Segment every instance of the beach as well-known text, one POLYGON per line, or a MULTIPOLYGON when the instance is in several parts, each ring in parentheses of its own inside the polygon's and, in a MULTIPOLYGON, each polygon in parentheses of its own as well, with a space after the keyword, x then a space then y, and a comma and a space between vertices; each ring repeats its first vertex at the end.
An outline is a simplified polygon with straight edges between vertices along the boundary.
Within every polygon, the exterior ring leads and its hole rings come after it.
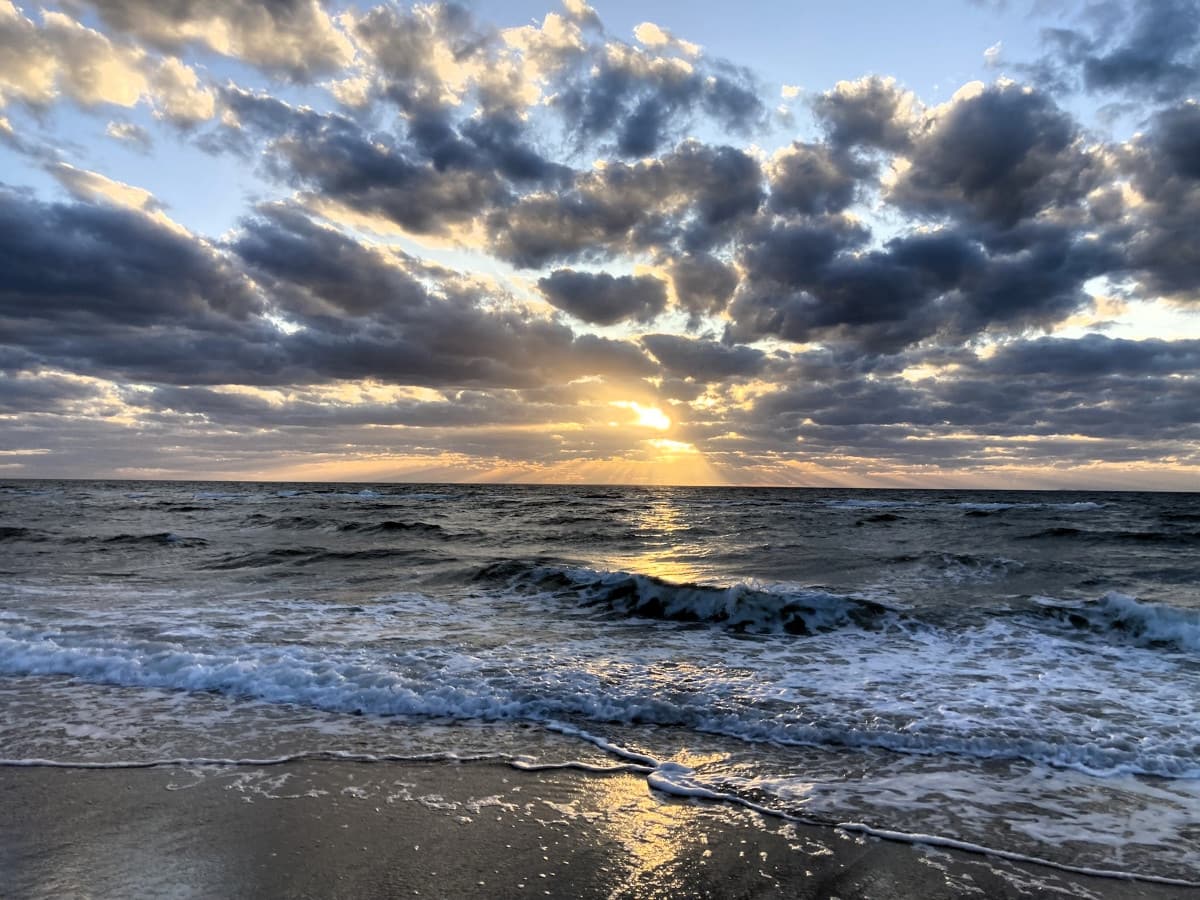
POLYGON ((784 822, 719 804, 677 799, 651 791, 641 776, 568 771, 524 772, 493 763, 353 763, 310 760, 276 766, 122 769, 0 768, 0 861, 6 897, 466 897, 814 897, 866 898, 1043 897, 1171 898, 1191 897, 1191 889, 1069 874, 1055 869, 784 822))

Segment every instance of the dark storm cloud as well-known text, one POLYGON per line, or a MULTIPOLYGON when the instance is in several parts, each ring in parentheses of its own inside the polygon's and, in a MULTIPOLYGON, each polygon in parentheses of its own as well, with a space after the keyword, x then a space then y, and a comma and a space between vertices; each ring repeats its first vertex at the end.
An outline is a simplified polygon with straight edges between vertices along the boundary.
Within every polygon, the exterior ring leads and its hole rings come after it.
POLYGON ((18 374, 0 371, 0 413, 7 415, 26 413, 57 413, 71 410, 78 402, 96 400, 102 393, 95 384, 44 372, 18 374))
POLYGON ((511 115, 500 113, 473 118, 462 124, 461 134, 476 156, 473 162, 476 168, 489 166, 515 183, 531 183, 557 184, 567 181, 573 173, 568 167, 551 162, 538 152, 529 141, 525 126, 511 115))
POLYGON ((876 149, 895 153, 905 151, 911 143, 916 100, 914 96, 896 84, 894 79, 870 76, 855 82, 841 82, 833 89, 814 98, 812 105, 814 114, 827 133, 832 148, 839 153, 854 148, 876 149))
POLYGON ((594 375, 649 375, 654 367, 635 344, 574 333, 564 325, 517 311, 487 309, 480 289, 448 272, 423 268, 404 255, 372 251, 288 209, 274 208, 247 224, 231 246, 237 261, 138 212, 85 204, 44 204, 17 194, 0 192, 0 322, 12 361, 26 366, 38 360, 88 374, 171 384, 294 384, 368 378, 415 385, 536 386, 553 380, 594 375), (259 315, 270 309, 304 326, 293 333, 281 332, 259 315), (437 275, 437 294, 419 285, 415 278, 437 275))
POLYGON ((749 409, 733 409, 720 420, 702 426, 716 450, 724 446, 719 436, 731 431, 740 435, 737 452, 787 452, 800 440, 806 457, 836 464, 839 457, 873 458, 908 465, 940 460, 943 466, 968 468, 976 464, 1108 461, 1159 459, 1164 453, 1195 457, 1195 442, 1200 436, 1200 381, 1194 340, 1184 349, 1163 341, 1116 341, 1093 335, 1078 340, 1052 339, 1007 344, 989 359, 971 358, 958 371, 916 381, 892 377, 869 381, 851 371, 809 369, 813 377, 759 396, 749 409))
POLYGON ((534 147, 527 133, 527 127, 516 115, 505 112, 480 114, 456 125, 451 115, 442 108, 425 108, 409 114, 406 128, 413 152, 431 163, 436 173, 457 172, 484 177, 498 175, 522 187, 552 186, 568 182, 573 172, 568 167, 551 162, 534 147))
POLYGON ((108 27, 134 36, 159 49, 176 51, 190 45, 200 45, 271 72, 302 81, 338 70, 349 62, 354 51, 318 0, 194 0, 65 0, 65 6, 79 13, 94 10, 108 27))
POLYGON ((732 268, 719 260, 707 255, 685 255, 675 258, 670 265, 669 270, 679 306, 690 314, 695 321, 704 314, 718 314, 724 310, 738 283, 738 276, 732 268))
POLYGON ((317 127, 322 115, 306 108, 297 108, 267 93, 245 90, 233 84, 228 84, 220 89, 220 98, 222 106, 232 113, 239 128, 244 127, 262 136, 273 138, 281 136, 291 128, 317 127))
POLYGON ((697 114, 702 113, 721 128, 744 136, 763 120, 765 111, 752 75, 745 69, 724 62, 659 56, 617 42, 595 49, 586 63, 557 83, 552 103, 582 146, 606 137, 614 138, 616 152, 625 157, 643 157, 655 154, 663 144, 676 139, 697 114))
POLYGON ((265 398, 192 387, 161 387, 134 399, 137 405, 162 412, 202 416, 211 423, 241 427, 275 427, 292 429, 369 426, 404 426, 418 428, 470 428, 501 425, 512 426, 550 423, 565 413, 561 406, 528 402, 520 392, 454 391, 437 400, 398 399, 381 402, 368 400, 351 403, 332 403, 318 396, 289 397, 285 402, 273 402, 265 398))
POLYGON ((887 198, 906 212, 920 216, 949 216, 973 223, 1008 228, 1043 211, 1068 209, 1078 204, 1104 174, 1099 163, 1083 149, 1077 124, 1047 96, 1014 84, 989 86, 977 95, 957 101, 915 141, 907 156, 912 165, 900 175, 887 198))
POLYGON ((773 210, 783 214, 796 213, 810 215, 841 212, 855 200, 862 179, 870 173, 865 167, 848 156, 835 154, 828 145, 794 142, 791 147, 779 156, 772 167, 770 205, 773 210))
POLYGON ((988 258, 988 264, 959 283, 961 303, 951 324, 951 334, 960 338, 968 337, 994 324, 1013 331, 1032 326, 1047 327, 1084 307, 1090 300, 1083 287, 1089 279, 1121 267, 1123 261, 1116 249, 1104 241, 1083 239, 1070 229, 1046 226, 1031 227, 1022 239, 1023 244, 1006 253, 996 253, 988 258))
POLYGON ((650 375, 654 366, 630 343, 586 335, 575 336, 568 328, 514 313, 489 314, 458 303, 435 308, 427 319, 408 323, 399 331, 368 322, 353 333, 337 335, 311 330, 297 333, 286 342, 293 359, 308 365, 308 379, 375 379, 388 383, 424 386, 535 387, 554 380, 598 375, 639 373, 650 375))
POLYGON ((1112 92, 1170 102, 1194 92, 1200 83, 1200 3, 1195 0, 1140 0, 1084 6, 1079 28, 1047 28, 1042 36, 1051 51, 1032 66, 1017 67, 1044 83, 1064 89, 1080 86, 1091 92, 1112 92))
POLYGON ((601 325, 610 325, 630 319, 642 322, 649 322, 665 309, 667 300, 665 283, 653 276, 613 276, 607 273, 590 273, 561 268, 538 280, 538 287, 550 303, 586 322, 601 325))
POLYGON ((221 327, 253 313, 262 306, 251 285, 218 253, 192 237, 183 235, 138 212, 104 205, 43 203, 21 194, 0 190, 0 314, 8 323, 43 321, 84 329, 93 319, 141 327, 162 322, 186 323, 195 328, 221 327))
POLYGON ((1137 340, 1117 339, 1097 334, 1090 334, 1078 339, 1046 338, 1004 345, 981 368, 990 373, 1001 376, 1056 375, 1066 377, 1146 376, 1184 375, 1200 376, 1200 340, 1182 340, 1168 341, 1156 339, 1137 340))
POLYGON ((1128 263, 1148 295, 1165 295, 1175 299, 1193 302, 1200 300, 1200 178, 1200 105, 1189 101, 1162 110, 1153 117, 1151 131, 1132 145, 1124 161, 1125 166, 1144 201, 1129 211, 1134 224, 1127 243, 1128 263))
POLYGON ((404 265, 416 266, 412 259, 397 251, 390 254, 374 251, 334 229, 321 226, 300 211, 280 204, 263 208, 261 217, 248 221, 231 246, 286 313, 308 320, 323 319, 327 327, 338 328, 338 316, 380 315, 392 318, 404 318, 434 302, 427 291, 404 265))
POLYGON ((538 268, 555 261, 604 260, 620 253, 652 252, 676 243, 694 251, 731 241, 737 225, 757 212, 764 198, 761 168, 747 153, 728 147, 713 147, 688 140, 661 158, 630 164, 612 162, 597 170, 580 172, 570 189, 553 194, 535 193, 524 196, 511 207, 488 218, 493 252, 520 267, 538 268))
POLYGON ((320 199, 340 203, 363 214, 378 215, 416 233, 439 233, 452 223, 465 221, 482 211, 504 203, 508 192, 500 178, 492 171, 438 169, 384 133, 368 134, 352 121, 339 116, 307 117, 271 145, 269 163, 278 178, 314 192, 320 199))
POLYGON ((705 382, 757 375, 763 370, 766 356, 762 351, 748 346, 732 346, 712 341, 693 339, 673 334, 653 334, 642 337, 642 342, 670 375, 705 382))
POLYGON ((852 224, 837 218, 775 228, 754 236, 741 260, 747 274, 731 306, 730 336, 743 341, 771 334, 796 342, 823 340, 854 343, 868 353, 892 353, 935 335, 957 343, 994 327, 1002 331, 1049 325, 1071 314, 1089 301, 1082 287, 1088 279, 1122 265, 1122 258, 1104 241, 1081 241, 1070 228, 1029 225, 1012 236, 1011 245, 989 249, 962 231, 913 232, 889 241, 879 250, 860 250, 866 234, 852 224))
MULTIPOLYGON (((999 84, 954 100, 906 138, 906 162, 883 199, 908 215, 943 221, 936 231, 911 231, 871 249, 867 230, 846 216, 828 215, 861 188, 864 164, 819 145, 796 145, 776 159, 770 208, 807 215, 802 219, 744 229, 739 260, 745 275, 730 307, 729 337, 743 341, 771 335, 798 342, 828 341, 853 344, 868 354, 890 354, 928 339, 959 342, 988 331, 1015 333, 1059 322, 1088 303, 1087 280, 1140 267, 1132 258, 1160 232, 1142 228, 1134 240, 1126 226, 1106 227, 1122 216, 1122 200, 1091 209, 1084 198, 1113 175, 1112 164, 1085 147, 1077 124, 1047 96, 1013 84, 999 84)), ((871 80, 827 94, 817 109, 830 117, 834 141, 882 146, 885 135, 902 130, 882 124, 876 113, 902 119, 907 115, 893 85, 871 80)), ((1186 159, 1187 137, 1178 140, 1186 159)))
POLYGON ((1200 105, 1193 100, 1162 110, 1154 118, 1154 134, 1157 145, 1158 162, 1162 167, 1161 175, 1169 178, 1175 176, 1200 182, 1200 105))
POLYGON ((939 324, 927 306, 940 288, 937 269, 924 269, 921 258, 905 260, 901 241, 899 260, 890 251, 845 252, 859 250, 869 236, 863 227, 839 216, 773 227, 749 234, 741 261, 746 275, 729 309, 732 320, 728 336, 743 342, 772 334, 797 343, 821 339, 854 340, 872 352, 898 349, 934 332, 939 324))
POLYGON ((861 247, 869 239, 869 231, 859 223, 843 217, 834 216, 795 223, 773 223, 748 234, 743 247, 742 262, 746 269, 757 277, 793 287, 805 287, 815 271, 828 264, 842 251, 861 247))
POLYGON ((404 139, 385 132, 370 132, 354 118, 294 107, 269 96, 226 87, 221 100, 237 122, 238 128, 221 128, 203 137, 202 146, 213 152, 230 151, 250 156, 260 140, 266 140, 265 171, 273 179, 311 192, 317 199, 336 202, 365 215, 376 215, 416 233, 440 233, 450 226, 511 202, 513 190, 557 186, 571 179, 571 169, 545 159, 526 139, 525 125, 507 114, 480 115, 457 124, 443 109, 422 109, 407 117, 404 139))
POLYGON ((307 365, 317 379, 377 378, 391 382, 426 385, 477 384, 532 387, 549 379, 599 374, 648 373, 651 364, 633 344, 574 333, 564 325, 516 311, 486 309, 482 304, 487 298, 478 287, 445 270, 425 267, 401 253, 369 250, 343 234, 317 225, 300 211, 284 207, 268 207, 262 217, 248 221, 233 247, 268 290, 285 315, 309 326, 283 342, 296 365, 307 365), (419 279, 430 280, 436 288, 425 287, 419 279))

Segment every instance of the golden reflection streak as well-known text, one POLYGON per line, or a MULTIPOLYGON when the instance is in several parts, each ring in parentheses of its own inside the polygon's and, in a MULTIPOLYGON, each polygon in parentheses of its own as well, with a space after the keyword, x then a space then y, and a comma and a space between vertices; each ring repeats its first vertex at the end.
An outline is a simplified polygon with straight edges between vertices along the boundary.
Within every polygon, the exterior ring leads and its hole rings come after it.
MULTIPOLYGON (((630 882, 648 886, 653 884, 652 875, 680 864, 693 864, 697 857, 707 857, 707 853, 697 853, 697 847, 708 844, 707 828, 693 806, 674 798, 669 799, 650 790, 644 778, 633 776, 617 776, 592 779, 588 782, 588 802, 604 813, 596 821, 612 840, 627 850, 630 882)), ((674 760, 692 767, 723 758, 720 754, 693 754, 684 749, 674 760)))
POLYGON ((683 515, 671 491, 665 491, 656 494, 648 504, 636 527, 640 536, 650 543, 650 548, 641 553, 614 557, 610 561, 614 568, 633 573, 647 575, 676 583, 702 582, 707 572, 693 562, 682 557, 700 549, 694 544, 684 544, 674 536, 688 528, 690 524, 683 515))

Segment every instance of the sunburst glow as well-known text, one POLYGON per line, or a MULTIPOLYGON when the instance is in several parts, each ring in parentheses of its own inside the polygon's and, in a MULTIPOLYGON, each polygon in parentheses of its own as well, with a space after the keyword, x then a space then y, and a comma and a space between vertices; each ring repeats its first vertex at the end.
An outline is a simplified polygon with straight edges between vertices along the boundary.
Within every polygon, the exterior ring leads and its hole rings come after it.
POLYGON ((635 413, 637 417, 634 423, 639 426, 664 431, 671 427, 671 419, 659 409, 655 407, 644 406, 636 402, 630 401, 614 401, 611 405, 629 409, 635 413))

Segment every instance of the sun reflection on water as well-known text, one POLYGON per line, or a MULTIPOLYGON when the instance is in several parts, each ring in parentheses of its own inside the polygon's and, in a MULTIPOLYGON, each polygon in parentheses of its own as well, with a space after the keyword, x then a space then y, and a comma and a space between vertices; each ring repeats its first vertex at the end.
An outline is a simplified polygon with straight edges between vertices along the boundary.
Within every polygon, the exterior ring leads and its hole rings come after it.
POLYGON ((709 553, 704 544, 688 537, 688 532, 695 526, 670 490, 653 491, 643 506, 635 527, 639 542, 644 549, 640 552, 614 557, 610 562, 613 568, 679 583, 701 582, 711 577, 711 571, 700 563, 709 553))

